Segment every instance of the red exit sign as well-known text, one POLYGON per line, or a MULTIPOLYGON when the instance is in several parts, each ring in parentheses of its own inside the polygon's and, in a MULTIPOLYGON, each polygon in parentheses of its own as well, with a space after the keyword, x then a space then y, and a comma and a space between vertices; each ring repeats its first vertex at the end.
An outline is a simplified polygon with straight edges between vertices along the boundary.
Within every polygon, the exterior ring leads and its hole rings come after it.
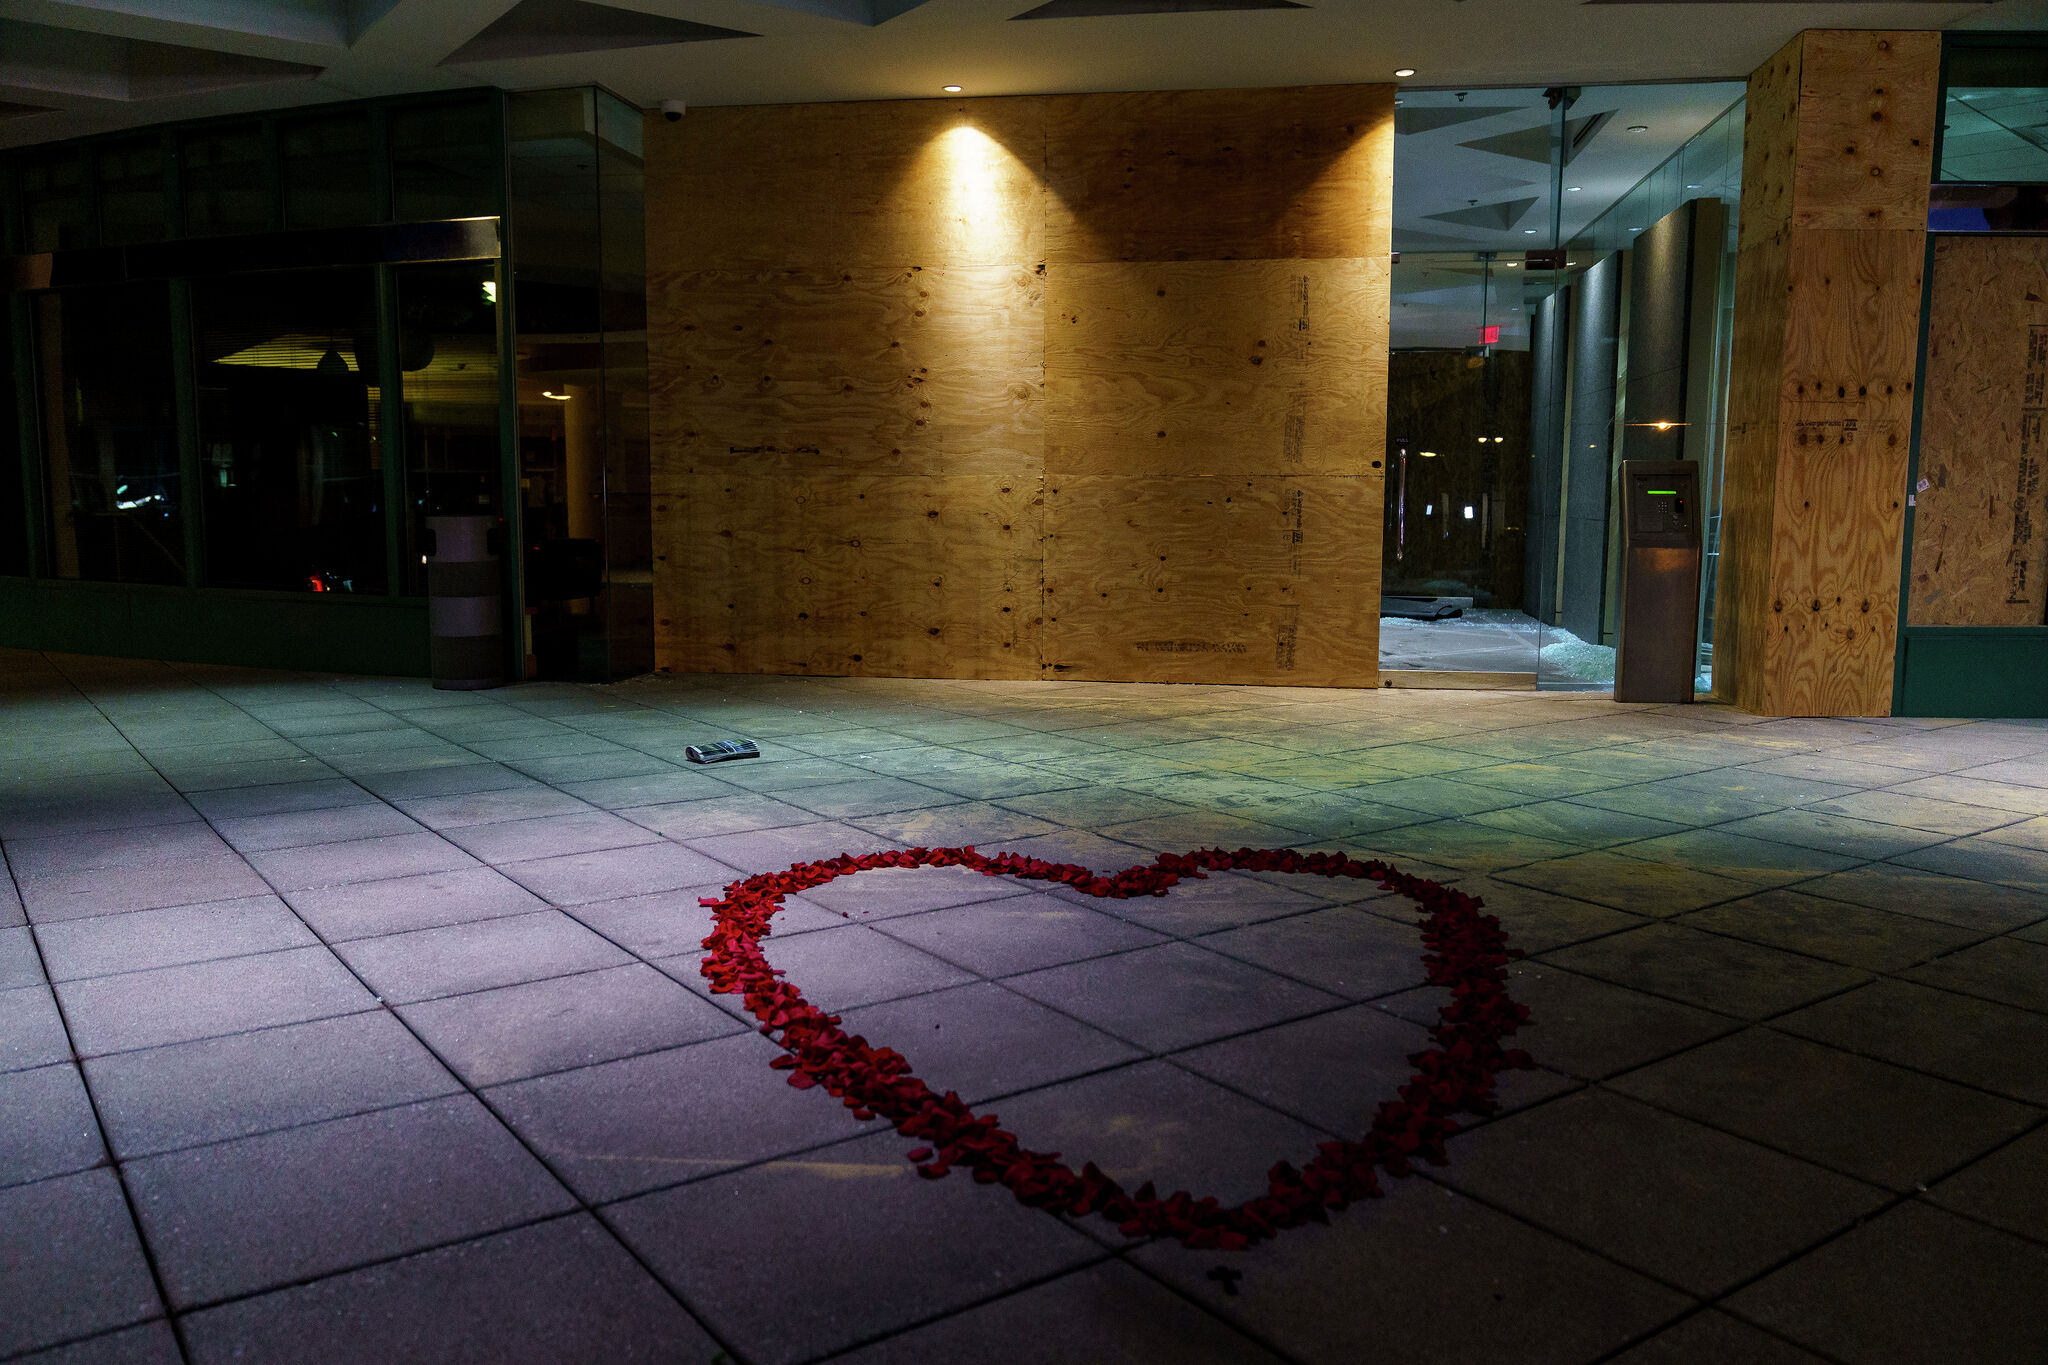
POLYGON ((1501 337, 1501 328, 1497 325, 1480 327, 1480 340, 1482 344, 1499 344, 1501 337))

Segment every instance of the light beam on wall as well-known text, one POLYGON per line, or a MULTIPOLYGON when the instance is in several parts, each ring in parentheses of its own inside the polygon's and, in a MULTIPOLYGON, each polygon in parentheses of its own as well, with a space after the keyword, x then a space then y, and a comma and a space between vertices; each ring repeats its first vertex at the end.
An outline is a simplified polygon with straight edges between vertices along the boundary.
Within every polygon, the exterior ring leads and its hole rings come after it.
POLYGON ((979 128, 964 123, 948 130, 938 141, 938 151, 942 164, 944 185, 951 198, 949 207, 970 239, 984 239, 999 228, 1002 217, 1001 185, 1010 178, 1006 173, 1010 154, 979 128))

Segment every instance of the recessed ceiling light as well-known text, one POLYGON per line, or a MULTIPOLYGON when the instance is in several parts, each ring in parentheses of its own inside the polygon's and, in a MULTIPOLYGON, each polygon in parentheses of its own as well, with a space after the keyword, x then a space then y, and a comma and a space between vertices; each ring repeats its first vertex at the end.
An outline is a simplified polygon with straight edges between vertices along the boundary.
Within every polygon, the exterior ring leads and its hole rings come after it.
POLYGON ((1404 79, 1412 77, 1417 73, 1414 68, 1403 67, 1395 70, 1394 73, 1395 77, 1404 79))
POLYGON ((964 90, 962 86, 955 84, 949 84, 942 87, 942 90, 946 93, 960 93, 964 90))
POLYGON ((1577 192, 1581 191, 1582 187, 1574 185, 1566 187, 1568 192, 1577 192))
POLYGON ((1632 133, 1644 133, 1650 130, 1648 125, 1629 125, 1627 130, 1632 133))
POLYGON ((1534 235, 1537 233, 1537 229, 1524 229, 1524 235, 1534 235))

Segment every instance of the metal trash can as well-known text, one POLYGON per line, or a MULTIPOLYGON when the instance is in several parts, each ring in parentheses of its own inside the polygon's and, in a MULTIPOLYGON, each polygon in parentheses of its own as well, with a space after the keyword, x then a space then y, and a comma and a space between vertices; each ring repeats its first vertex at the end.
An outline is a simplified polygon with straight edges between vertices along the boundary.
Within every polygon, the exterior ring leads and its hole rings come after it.
POLYGON ((501 686, 505 681, 501 549, 503 534, 496 517, 477 515, 427 516, 425 520, 430 634, 430 665, 433 687, 446 690, 473 690, 501 686))

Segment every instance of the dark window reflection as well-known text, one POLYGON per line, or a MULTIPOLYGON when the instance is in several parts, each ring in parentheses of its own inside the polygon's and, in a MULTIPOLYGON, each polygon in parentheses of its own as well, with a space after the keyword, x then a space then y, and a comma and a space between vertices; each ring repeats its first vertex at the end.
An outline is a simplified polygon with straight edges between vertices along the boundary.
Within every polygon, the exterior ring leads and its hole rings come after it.
POLYGON ((162 138, 152 135, 105 144, 96 153, 101 243, 108 246, 160 240, 166 235, 165 185, 162 138))
POLYGON ((16 390, 13 380, 13 328, 0 325, 0 575, 26 575, 29 570, 28 544, 26 534, 26 503, 19 450, 16 390))
POLYGON ((346 113, 289 120, 280 125, 280 141, 285 225, 288 229, 364 225, 378 220, 377 179, 368 112, 357 110, 346 113))
POLYGON ((181 583, 184 577, 183 526, 167 285, 151 283, 51 292, 36 297, 38 363, 49 507, 52 569, 58 577, 145 583, 181 583))
POLYGON ((407 522, 406 564, 409 592, 425 591, 419 539, 425 515, 500 512, 501 461, 496 287, 493 266, 473 265, 410 267, 398 273, 398 355, 405 415, 407 522))
POLYGON ((259 124, 188 134, 183 141, 183 185, 187 232, 195 236, 256 233, 275 229, 275 197, 270 177, 265 137, 259 124))
POLYGON ((382 463, 377 426, 375 291, 370 270, 317 271, 200 281, 193 285, 207 581, 212 585, 322 592, 382 593, 387 583, 382 463))
POLYGON ((498 169, 501 155, 493 109, 489 101, 478 101, 394 110, 388 120, 394 196, 393 218, 399 222, 492 215, 498 212, 498 169))
POLYGON ((86 158, 74 151, 23 161, 20 171, 21 202, 27 247, 33 253, 94 246, 85 182, 86 158))

